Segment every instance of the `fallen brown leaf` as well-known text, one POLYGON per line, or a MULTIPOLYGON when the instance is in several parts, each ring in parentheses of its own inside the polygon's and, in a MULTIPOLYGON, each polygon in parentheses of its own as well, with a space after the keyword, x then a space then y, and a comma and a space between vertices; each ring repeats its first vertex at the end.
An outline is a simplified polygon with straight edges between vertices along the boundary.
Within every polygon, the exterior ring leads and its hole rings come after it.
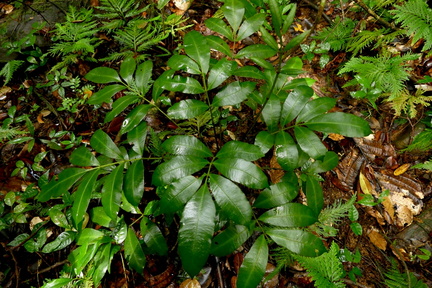
POLYGON ((374 229, 372 229, 368 234, 368 236, 371 242, 380 249, 382 250, 386 250, 387 243, 385 239, 379 232, 374 229))

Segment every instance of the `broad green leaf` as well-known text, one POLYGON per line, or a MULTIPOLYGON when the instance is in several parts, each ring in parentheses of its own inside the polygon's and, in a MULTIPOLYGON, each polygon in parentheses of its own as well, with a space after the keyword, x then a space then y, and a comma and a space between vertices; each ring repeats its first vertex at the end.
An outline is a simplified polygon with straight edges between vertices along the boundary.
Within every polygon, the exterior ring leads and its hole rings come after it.
POLYGON ((49 215, 52 222, 56 225, 62 228, 71 228, 71 227, 67 219, 65 214, 64 214, 59 206, 55 206, 51 208, 50 208, 48 212, 48 216, 49 215))
POLYGON ((324 204, 324 197, 322 188, 320 184, 316 178, 312 176, 307 176, 305 186, 305 192, 307 200, 307 204, 315 214, 315 215, 319 215, 319 214, 323 208, 324 204))
MULTIPOLYGON (((206 26, 211 30, 220 34, 226 37, 229 41, 234 41, 233 34, 233 32, 223 20, 218 18, 213 18, 213 17, 206 20, 205 21, 206 26)), ((212 46, 211 43, 210 46, 212 46)))
POLYGON ((280 5, 278 1, 276 0, 269 0, 268 3, 270 9, 272 22, 273 25, 272 25, 276 34, 279 38, 282 38, 281 27, 282 29, 282 13, 280 5))
POLYGON ((259 147, 260 147, 262 153, 266 153, 273 147, 275 139, 275 136, 267 131, 260 131, 257 135, 255 139, 254 144, 259 147))
POLYGON ((187 55, 191 58, 196 61, 201 69, 200 69, 203 74, 207 74, 209 69, 210 57, 210 47, 206 41, 205 37, 197 31, 191 31, 184 36, 184 49, 187 55))
POLYGON ((257 67, 247 65, 249 66, 244 66, 237 69, 232 73, 233 75, 241 77, 257 79, 264 79, 264 77, 262 73, 257 67))
POLYGON ((142 160, 137 160, 132 163, 127 170, 125 175, 123 187, 125 196, 129 203, 130 203, 134 206, 138 206, 140 203, 144 193, 144 165, 142 160))
POLYGON ((313 85, 316 81, 316 80, 309 78, 295 78, 297 79, 292 79, 292 80, 287 82, 281 89, 286 91, 289 90, 294 89, 300 86, 307 86, 309 87, 313 85))
POLYGON ((124 251, 125 255, 130 267, 134 269, 137 272, 141 274, 146 263, 146 258, 143 250, 133 229, 128 227, 128 231, 126 239, 124 245, 124 251))
POLYGON ((229 84, 222 90, 216 94, 213 100, 212 105, 216 107, 231 105, 235 105, 241 102, 246 99, 249 94, 255 89, 256 83, 247 81, 243 82, 236 81, 229 84))
POLYGON ((167 185, 172 183, 173 181, 192 174, 199 171, 206 166, 209 162, 202 158, 190 156, 176 156, 170 160, 159 165, 155 170, 152 177, 152 183, 157 186, 167 185))
POLYGON ((129 132, 140 124, 149 111, 153 106, 152 105, 144 104, 140 104, 131 111, 128 115, 125 120, 123 120, 122 126, 120 130, 120 134, 123 134, 129 132))
POLYGON ((326 133, 335 133, 343 135, 349 137, 363 137, 371 134, 371 130, 367 121, 359 117, 354 115, 341 112, 335 112, 318 116, 306 122, 305 125, 309 127, 310 129, 326 133))
POLYGON ((176 103, 171 107, 168 109, 167 113, 170 118, 175 119, 190 119, 198 116, 202 114, 208 109, 208 105, 203 102, 199 100, 193 99, 185 99, 187 100, 182 100, 176 103))
POLYGON ((251 233, 248 227, 241 225, 232 225, 213 238, 210 253, 213 255, 220 257, 226 256, 232 253, 242 245, 251 235, 251 233))
POLYGON ((153 65, 152 61, 149 60, 144 62, 138 66, 135 75, 135 82, 137 86, 141 93, 141 97, 145 96, 145 92, 146 94, 150 87, 150 85, 152 80, 151 80, 153 65))
POLYGON ((211 48, 212 49, 216 50, 226 55, 227 56, 231 57, 232 53, 228 45, 224 40, 217 36, 211 35, 205 37, 207 42, 211 48))
POLYGON ((268 128, 269 132, 274 132, 278 130, 278 125, 280 120, 282 107, 279 99, 276 95, 272 93, 267 103, 262 111, 262 116, 268 128))
POLYGON ((230 141, 225 143, 219 151, 215 157, 222 158, 238 158, 243 159, 247 161, 254 161, 260 158, 265 157, 258 146, 239 141, 230 141))
POLYGON ((307 30, 301 34, 296 36, 290 40, 286 46, 285 46, 283 51, 285 52, 290 50, 291 49, 295 48, 302 43, 305 38, 310 34, 311 30, 307 30))
POLYGON ((269 254, 267 241, 265 239, 264 235, 260 235, 255 242, 245 257, 243 262, 239 270, 239 273, 236 285, 239 288, 246 288, 257 287, 263 278, 265 273, 268 260, 268 254, 269 254))
POLYGON ((228 21, 230 25, 234 32, 236 32, 239 28, 241 22, 242 22, 245 11, 244 5, 242 1, 234 0, 226 0, 221 8, 223 12, 225 17, 228 21))
POLYGON ((41 202, 45 202, 51 199, 51 198, 55 198, 60 196, 67 192, 69 188, 85 174, 88 170, 80 168, 67 168, 61 172, 58 176, 58 180, 51 180, 48 184, 41 186, 41 191, 37 198, 41 202))
POLYGON ((178 239, 178 250, 182 263, 183 267, 190 277, 196 276, 200 271, 206 262, 209 255, 211 244, 211 240, 214 232, 216 211, 214 203, 206 185, 203 185, 195 195, 189 200, 184 209, 180 221, 181 224, 178 239))
POLYGON ((281 73, 283 73, 287 75, 288 76, 294 77, 305 72, 306 71, 302 70, 303 65, 303 61, 298 57, 292 57, 294 58, 290 58, 281 69, 281 73))
POLYGON ((134 58, 130 57, 127 57, 129 58, 124 59, 120 66, 120 76, 130 85, 132 84, 135 71, 136 67, 136 62, 134 58))
POLYGON ((81 230, 80 224, 83 220, 85 212, 86 213, 91 197, 93 190, 96 184, 97 177, 99 176, 100 170, 98 169, 94 169, 86 174, 83 178, 81 183, 78 187, 77 191, 73 194, 74 200, 71 210, 72 219, 75 227, 77 230, 81 230))
POLYGON ((164 71, 154 82, 152 88, 152 99, 155 101, 157 101, 159 97, 165 89, 164 87, 163 87, 165 83, 169 82, 172 78, 176 71, 173 69, 169 69, 171 70, 164 71))
POLYGON ((166 90, 176 92, 181 92, 187 94, 199 94, 204 92, 205 91, 203 87, 201 85, 196 79, 189 77, 183 77, 179 75, 175 75, 172 79, 161 79, 161 87, 166 90))
POLYGON ((303 108, 299 114, 297 118, 296 123, 300 123, 309 121, 309 120, 318 116, 328 111, 335 106, 336 102, 336 99, 327 97, 322 97, 318 98, 308 102, 303 108))
POLYGON ((112 237, 116 243, 123 243, 127 236, 127 231, 128 227, 122 216, 120 216, 122 217, 117 219, 117 224, 116 222, 114 228, 112 231, 112 237))
POLYGON ((123 187, 123 175, 124 165, 122 164, 116 167, 109 175, 105 176, 105 180, 103 184, 101 194, 101 199, 102 205, 107 215, 114 221, 116 221, 121 202, 121 198, 123 187))
POLYGON ((227 79, 231 76, 233 71, 237 68, 237 64, 233 61, 229 61, 225 58, 224 58, 220 60, 219 60, 210 70, 207 82, 207 89, 210 90, 216 88, 220 85, 227 79))
POLYGON ((291 26, 293 22, 296 15, 297 7, 296 3, 290 3, 284 8, 289 8, 289 12, 287 16, 286 16, 284 20, 283 25, 281 32, 282 35, 286 34, 288 30, 291 26))
POLYGON ((105 227, 110 227, 112 223, 114 223, 111 219, 105 212, 102 206, 96 206, 98 207, 94 207, 90 212, 90 215, 92 222, 105 227))
POLYGON ((289 229, 273 228, 266 231, 269 236, 279 245, 284 247, 295 253, 303 256, 314 257, 321 255, 323 253, 327 251, 321 239, 317 236, 309 232, 297 229, 289 229))
POLYGON ((265 58, 251 56, 250 59, 251 60, 259 66, 269 71, 275 71, 275 68, 272 63, 267 61, 265 58))
POLYGON ((311 225, 317 221, 317 215, 310 207, 303 205, 299 203, 289 203, 269 210, 261 215, 258 220, 264 222, 273 226, 288 227, 305 227, 311 225))
POLYGON ((110 85, 106 86, 92 95, 87 102, 89 104, 94 105, 98 105, 104 103, 110 103, 112 99, 111 98, 117 93, 123 90, 127 89, 127 87, 123 85, 117 84, 112 84, 114 85, 110 85))
POLYGON ((221 176, 214 174, 210 174, 209 181, 210 185, 210 189, 215 200, 224 215, 238 224, 247 224, 251 220, 252 214, 252 210, 250 205, 244 194, 239 187, 229 180, 221 176))
POLYGON ((282 178, 281 182, 271 185, 270 188, 267 188, 262 191, 254 203, 253 207, 268 209, 283 205, 293 200, 298 195, 299 189, 298 185, 288 181, 286 181, 286 175, 282 178))
POLYGON ((132 150, 136 152, 139 155, 143 155, 146 142, 146 140, 148 127, 147 122, 142 121, 137 127, 136 127, 131 130, 127 135, 127 141, 131 144, 133 145, 132 150))
POLYGON ((333 169, 338 165, 339 159, 338 155, 335 152, 331 151, 327 151, 323 159, 316 160, 308 167, 307 167, 306 171, 310 173, 320 173, 332 170, 333 169))
POLYGON ((111 243, 106 243, 101 246, 93 259, 95 263, 95 267, 92 274, 92 280, 94 283, 95 287, 98 287, 102 279, 111 266, 112 259, 115 253, 119 251, 120 250, 120 246, 114 246, 113 249, 115 251, 111 251, 112 245, 111 243))
POLYGON ((78 234, 77 241, 77 245, 84 245, 88 246, 90 244, 96 243, 100 241, 105 235, 102 231, 91 228, 85 228, 78 234))
POLYGON ((112 121, 115 117, 124 111, 128 106, 133 104, 137 102, 140 98, 136 95, 125 95, 114 102, 112 106, 112 110, 108 113, 106 115, 104 119, 104 124, 105 124, 112 121))
POLYGON ((117 71, 111 68, 105 67, 97 67, 88 72, 85 76, 86 79, 93 82, 100 84, 104 84, 112 82, 121 82, 121 79, 118 74, 117 71))
POLYGON ((181 156, 192 156, 205 158, 213 155, 209 148, 194 136, 179 135, 175 135, 167 139, 161 146, 165 151, 171 154, 181 156))
POLYGON ((172 56, 171 56, 167 63, 169 67, 177 71, 182 70, 190 74, 200 74, 200 69, 197 63, 194 61, 189 57, 185 55, 174 55, 172 56))
POLYGON ((282 111, 282 116, 281 123, 283 126, 294 120, 294 118, 298 116, 300 112, 309 100, 313 95, 313 89, 307 86, 297 86, 293 91, 288 94, 288 96, 283 104, 282 111))
POLYGON ((161 232, 158 226, 147 218, 145 217, 140 221, 140 226, 141 234, 143 237, 144 242, 152 254, 167 255, 168 251, 168 247, 166 241, 161 232))
POLYGON ((229 179, 244 185, 249 188, 260 189, 264 188, 268 186, 267 176, 255 165, 250 162, 237 158, 219 158, 213 162, 214 165, 219 171, 223 175, 229 179))
POLYGON ((300 148, 312 158, 316 159, 325 155, 327 151, 327 149, 316 134, 308 128, 304 127, 296 126, 294 129, 296 139, 300 148))
POLYGON ((84 146, 79 147, 73 151, 70 157, 70 163, 77 166, 83 166, 81 167, 90 166, 99 166, 100 164, 96 157, 92 154, 88 148, 84 146))
POLYGON ((161 199, 160 204, 161 210, 165 213, 173 213, 178 211, 186 204, 199 188, 202 182, 202 179, 191 176, 186 176, 174 182, 165 189, 167 190, 158 193, 161 199))
POLYGON ((41 287, 44 288, 60 288, 67 287, 70 282, 74 281, 74 279, 70 278, 59 278, 57 279, 51 280, 46 283, 41 287))
POLYGON ((121 152, 117 146, 108 135, 103 130, 99 129, 93 135, 90 140, 90 143, 93 149, 105 156, 116 159, 122 159, 123 157, 122 153, 121 152))
POLYGON ((169 0, 159 0, 157 3, 157 7, 160 11, 161 10, 168 4, 169 0))
POLYGON ((88 246, 86 245, 77 247, 69 254, 68 259, 71 264, 71 271, 72 271, 77 275, 79 275, 94 256, 96 253, 100 245, 92 244, 88 246))
POLYGON ((60 233, 55 240, 45 245, 42 250, 43 253, 52 253, 52 252, 61 250, 65 248, 71 244, 75 239, 77 232, 71 231, 65 231, 61 233, 60 233))
POLYGON ((264 44, 254 44, 246 47, 239 51, 235 56, 235 58, 260 58, 264 59, 272 57, 276 55, 277 51, 272 48, 271 47, 264 44))
POLYGON ((299 152, 297 144, 294 141, 290 134, 284 131, 281 131, 277 133, 275 140, 275 154, 277 158, 277 161, 282 168, 287 171, 291 171, 295 169, 299 166, 299 152))
POLYGON ((261 26, 260 29, 262 40, 270 47, 275 50, 278 50, 278 44, 274 37, 269 33, 265 27, 261 26))
POLYGON ((245 20, 240 27, 235 40, 237 42, 242 40, 246 38, 259 30, 260 26, 264 23, 266 16, 262 13, 258 13, 245 20))

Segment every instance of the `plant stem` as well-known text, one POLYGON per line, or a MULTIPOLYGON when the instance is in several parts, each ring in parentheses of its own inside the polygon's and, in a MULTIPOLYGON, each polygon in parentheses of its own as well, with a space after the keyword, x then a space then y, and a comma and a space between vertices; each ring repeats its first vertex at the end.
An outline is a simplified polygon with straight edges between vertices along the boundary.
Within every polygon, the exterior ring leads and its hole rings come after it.
POLYGON ((361 0, 355 0, 353 1, 362 8, 368 13, 372 16, 379 22, 388 28, 395 30, 400 30, 392 23, 390 23, 381 17, 377 14, 371 9, 361 0))

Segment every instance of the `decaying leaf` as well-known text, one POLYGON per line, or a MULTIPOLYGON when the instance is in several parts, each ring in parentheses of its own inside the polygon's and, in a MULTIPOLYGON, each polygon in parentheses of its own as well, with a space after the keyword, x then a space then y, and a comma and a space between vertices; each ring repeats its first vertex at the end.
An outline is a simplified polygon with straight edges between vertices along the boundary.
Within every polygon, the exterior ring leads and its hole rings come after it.
POLYGON ((383 202, 382 203, 382 204, 384 208, 385 215, 386 220, 389 224, 393 224, 395 219, 395 212, 393 203, 390 197, 388 196, 386 197, 385 197, 383 202))
POLYGON ((346 138, 342 135, 334 133, 329 133, 328 137, 332 140, 335 141, 340 141, 342 140, 346 138))
POLYGON ((285 174, 282 168, 277 161, 277 158, 275 154, 274 154, 272 158, 270 160, 270 168, 268 171, 269 177, 270 175, 271 182, 275 184, 280 182, 281 179, 284 175, 285 174))
POLYGON ((410 168, 411 164, 406 163, 400 166, 395 170, 393 174, 396 176, 402 175, 404 173, 410 168))
POLYGON ((381 142, 376 140, 373 134, 366 137, 360 138, 354 138, 354 140, 362 152, 369 160, 374 161, 376 157, 384 157, 395 156, 396 154, 395 150, 392 146, 388 144, 384 144, 381 142))
POLYGON ((371 242, 380 249, 382 250, 386 250, 387 243, 385 239, 377 230, 373 228, 369 231, 368 236, 371 242))
POLYGON ((375 190, 372 186, 370 182, 365 175, 361 172, 360 171, 359 178, 359 182, 361 189, 362 190, 364 194, 368 194, 375 195, 377 194, 375 190))
POLYGON ((180 288, 201 288, 201 286, 199 282, 197 281, 199 280, 193 279, 187 279, 180 284, 180 288))
POLYGON ((402 205, 398 205, 396 210, 398 215, 396 224, 401 227, 408 226, 409 224, 410 226, 413 221, 413 212, 409 207, 409 203, 408 206, 402 205))
POLYGON ((360 154, 358 149, 352 149, 343 159, 335 169, 335 170, 342 185, 345 190, 352 190, 353 188, 361 167, 366 159, 360 154))

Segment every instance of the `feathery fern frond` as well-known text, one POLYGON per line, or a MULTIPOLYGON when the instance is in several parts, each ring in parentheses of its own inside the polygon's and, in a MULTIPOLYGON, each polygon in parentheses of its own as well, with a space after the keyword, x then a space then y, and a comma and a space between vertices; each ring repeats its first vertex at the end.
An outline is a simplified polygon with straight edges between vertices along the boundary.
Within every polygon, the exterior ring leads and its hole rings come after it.
POLYGON ((11 80, 14 73, 14 72, 18 70, 20 66, 25 62, 21 60, 12 60, 8 62, 4 65, 4 66, 0 71, 0 78, 2 75, 5 79, 4 84, 5 85, 11 80))
POLYGON ((395 23, 402 23, 402 26, 407 30, 409 34, 413 34, 413 41, 414 43, 423 38, 425 42, 422 52, 428 50, 432 47, 432 9, 428 5, 425 0, 408 0, 403 6, 395 5, 396 10, 392 11, 395 17, 395 23))
POLYGON ((386 287, 393 288, 403 288, 407 287, 416 288, 427 288, 427 285, 423 282, 422 281, 417 279, 414 274, 410 272, 406 273, 401 273, 398 268, 397 266, 397 262, 393 259, 391 259, 391 267, 388 271, 384 273, 385 277, 385 279, 384 283, 386 287))
POLYGON ((348 18, 341 20, 339 16, 338 16, 330 27, 325 28, 317 34, 314 38, 330 44, 331 50, 336 51, 344 49, 349 41, 351 40, 351 35, 356 24, 352 19, 348 18))
POLYGON ((13 128, 4 128, 0 127, 0 142, 1 142, 6 139, 10 139, 16 136, 21 134, 25 134, 26 132, 13 128))
POLYGON ((347 50, 353 53, 354 57, 356 55, 364 49, 373 45, 372 49, 377 49, 387 44, 392 42, 396 38, 404 34, 404 30, 391 31, 385 28, 380 29, 376 29, 372 31, 364 30, 359 33, 348 42, 347 46, 347 50))
POLYGON ((100 10, 105 12, 101 14, 96 14, 95 16, 101 19, 105 19, 109 21, 103 21, 103 30, 111 31, 122 27, 126 25, 128 18, 133 18, 137 17, 142 13, 148 9, 149 5, 139 9, 141 2, 133 0, 100 0, 100 6, 96 7, 100 10))
POLYGON ((432 159, 428 161, 425 161, 427 162, 417 164, 411 167, 412 168, 423 169, 427 170, 432 171, 432 159))
POLYGON ((418 151, 423 151, 425 152, 431 149, 432 149, 432 129, 426 129, 414 137, 413 142, 406 148, 401 151, 405 152, 418 151))
POLYGON ((421 105, 425 107, 429 106, 432 100, 430 96, 424 96, 423 93, 425 92, 420 89, 416 91, 415 95, 412 95, 408 90, 404 89, 402 91, 393 97, 389 97, 386 101, 391 101, 392 106, 395 111, 395 115, 399 116, 403 112, 407 114, 411 118, 415 118, 417 114, 417 105, 421 105))

